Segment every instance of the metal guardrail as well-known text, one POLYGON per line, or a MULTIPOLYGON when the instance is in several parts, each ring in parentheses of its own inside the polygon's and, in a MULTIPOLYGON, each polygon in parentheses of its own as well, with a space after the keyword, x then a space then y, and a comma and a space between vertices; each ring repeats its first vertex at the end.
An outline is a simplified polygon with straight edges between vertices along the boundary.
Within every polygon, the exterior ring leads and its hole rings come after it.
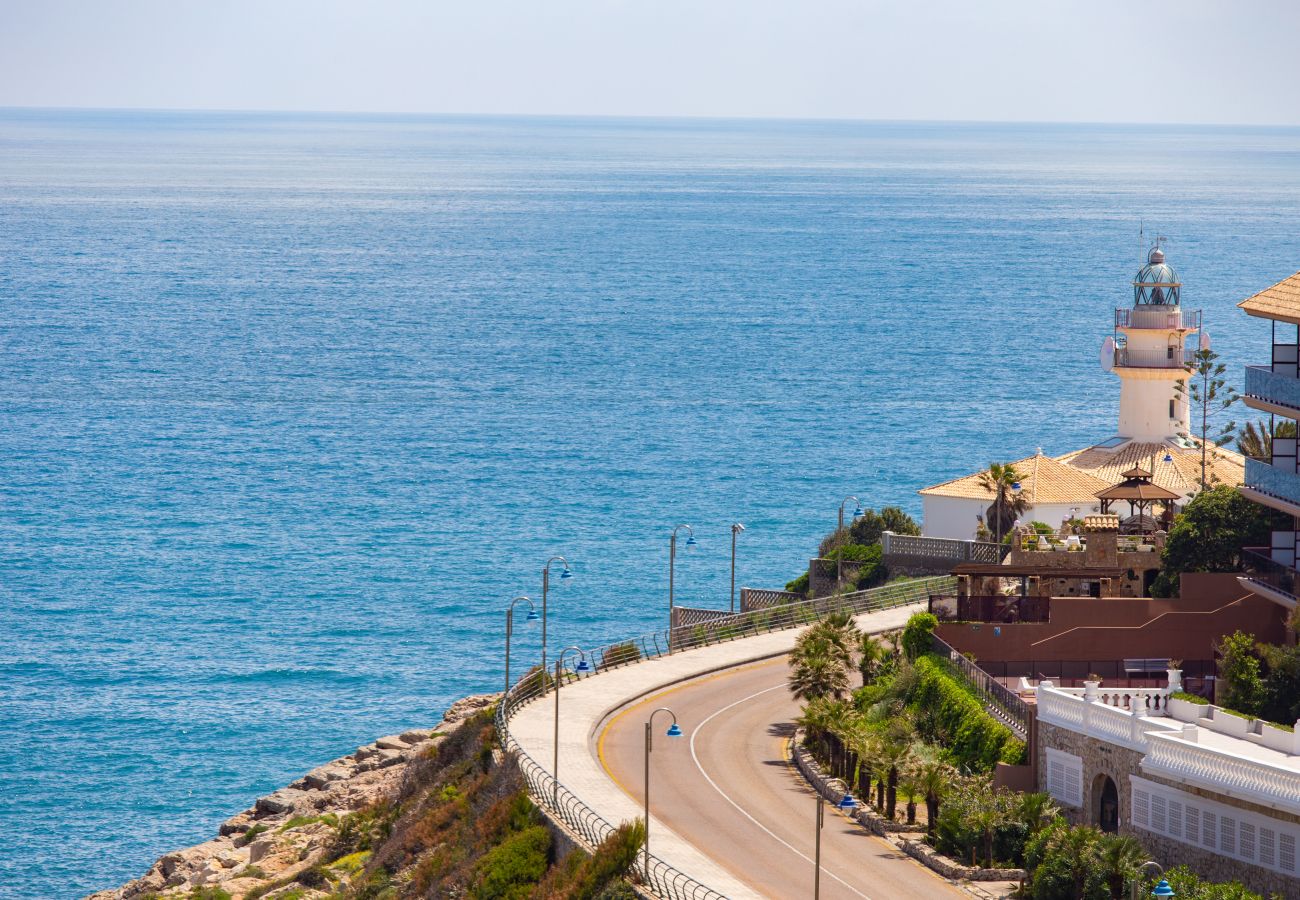
MULTIPOLYGON (((675 651, 806 625, 831 612, 865 613, 926 601, 931 591, 954 590, 955 578, 944 576, 903 582, 878 588, 728 616, 688 628, 673 629, 675 651)), ((598 814, 531 757, 509 733, 509 720, 519 709, 546 694, 552 677, 535 669, 520 677, 498 704, 494 720, 504 752, 513 753, 524 776, 533 802, 564 824, 593 849, 617 828, 598 814)), ((587 660, 593 671, 585 676, 565 671, 565 680, 578 680, 668 653, 668 631, 663 630, 601 647, 587 653, 587 660)), ((664 900, 724 900, 728 898, 650 854, 648 871, 640 861, 636 870, 645 888, 664 900)))
POLYGON ((937 636, 932 634, 932 646, 935 652, 949 659, 967 681, 983 699, 987 710, 1006 725, 1022 740, 1028 740, 1033 714, 1028 704, 1015 693, 937 636))

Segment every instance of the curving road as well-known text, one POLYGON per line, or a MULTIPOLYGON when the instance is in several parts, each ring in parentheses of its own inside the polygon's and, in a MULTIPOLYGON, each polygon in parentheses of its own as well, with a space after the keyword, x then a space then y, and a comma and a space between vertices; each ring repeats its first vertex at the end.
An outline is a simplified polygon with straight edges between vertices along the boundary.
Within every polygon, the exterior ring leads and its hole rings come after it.
MULTIPOLYGON (((783 899, 813 896, 815 796, 788 758, 787 741, 799 708, 787 690, 785 656, 692 680, 645 697, 609 716, 594 733, 594 749, 606 774, 639 803, 643 802, 644 721, 654 708, 668 706, 677 714, 685 736, 675 739, 664 736, 670 717, 658 716, 651 765, 653 816, 764 896, 783 899)), ((969 898, 965 893, 827 806, 822 842, 821 896, 830 900, 903 900, 907 898, 969 898)))

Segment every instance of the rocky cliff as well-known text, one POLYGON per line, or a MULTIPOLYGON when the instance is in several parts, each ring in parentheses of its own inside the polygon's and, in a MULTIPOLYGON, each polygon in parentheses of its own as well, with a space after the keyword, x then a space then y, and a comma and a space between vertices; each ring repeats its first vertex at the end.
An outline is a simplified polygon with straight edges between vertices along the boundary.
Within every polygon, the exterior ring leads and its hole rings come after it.
POLYGON ((497 694, 466 697, 451 706, 435 728, 411 730, 364 745, 354 753, 318 767, 286 787, 257 800, 253 806, 221 824, 217 838, 187 849, 168 853, 159 858, 145 875, 124 885, 92 894, 87 900, 133 900, 195 896, 240 898, 265 895, 267 885, 288 883, 317 864, 330 847, 341 817, 396 796, 410 763, 428 755, 458 723, 495 702, 497 694))

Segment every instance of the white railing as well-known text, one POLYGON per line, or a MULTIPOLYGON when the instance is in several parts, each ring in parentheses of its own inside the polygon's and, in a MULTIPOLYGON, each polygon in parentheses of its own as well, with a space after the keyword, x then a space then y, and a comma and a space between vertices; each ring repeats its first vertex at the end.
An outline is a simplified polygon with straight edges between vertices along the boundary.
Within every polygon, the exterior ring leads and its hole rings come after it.
POLYGON ((1219 749, 1190 742, 1168 734, 1152 736, 1140 768, 1146 773, 1291 813, 1300 816, 1300 771, 1256 759, 1245 758, 1219 749))
POLYGON ((1168 692, 1168 688, 1146 688, 1114 689, 1105 692, 1099 691, 1090 699, 1085 695, 1092 689, 1062 688, 1040 684, 1036 690, 1039 721, 1141 751, 1147 748, 1147 735, 1152 732, 1176 731, 1182 728, 1180 723, 1151 722, 1150 717, 1165 717, 1164 705, 1168 692))

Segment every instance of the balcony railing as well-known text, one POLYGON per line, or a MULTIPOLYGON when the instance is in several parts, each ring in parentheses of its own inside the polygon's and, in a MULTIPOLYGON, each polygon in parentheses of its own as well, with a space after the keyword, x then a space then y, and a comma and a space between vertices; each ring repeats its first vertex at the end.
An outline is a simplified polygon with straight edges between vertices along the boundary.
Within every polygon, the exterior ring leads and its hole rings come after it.
POLYGON ((1244 394, 1249 397, 1296 409, 1300 418, 1300 379, 1273 372, 1271 366, 1247 366, 1246 373, 1244 394))
POLYGON ((1038 596, 981 595, 960 597, 953 595, 931 595, 929 601, 929 611, 941 620, 952 621, 994 623, 1045 622, 1049 620, 1050 598, 1038 596))
POLYGON ((1245 461, 1245 470, 1244 485, 1249 488, 1296 505, 1300 505, 1300 475, 1275 467, 1264 461, 1248 457, 1245 461))
MULTIPOLYGON (((1294 814, 1300 813, 1300 771, 1273 763, 1182 740, 1175 734, 1154 735, 1148 742, 1147 753, 1141 764, 1143 772, 1172 780, 1176 783, 1192 786, 1294 814)), ((1040 700, 1040 719, 1043 714, 1040 700)))
POLYGON ((1146 368, 1173 369, 1185 368, 1184 353, 1183 347, 1176 347, 1171 355, 1166 349, 1159 349, 1152 351, 1139 351, 1129 347, 1122 347, 1115 350, 1114 365, 1119 366, 1146 368))
POLYGON ((1115 313, 1115 327, 1165 330, 1181 328, 1191 330, 1199 330, 1201 323, 1201 310, 1184 310, 1176 306, 1155 307, 1145 308, 1116 308, 1115 313))
POLYGON ((1040 684, 1036 691, 1038 720, 1088 736, 1142 751, 1147 749, 1150 732, 1171 732, 1181 729, 1181 723, 1152 721, 1152 717, 1163 717, 1165 712, 1160 707, 1168 688, 1122 690, 1126 706, 1103 701, 1099 693, 1097 700, 1088 701, 1081 690, 1063 689, 1040 684))
POLYGON ((1269 556, 1269 548, 1243 548, 1242 563, 1247 578, 1253 581, 1293 598, 1298 598, 1297 589, 1297 571, 1292 567, 1276 561, 1269 556))

